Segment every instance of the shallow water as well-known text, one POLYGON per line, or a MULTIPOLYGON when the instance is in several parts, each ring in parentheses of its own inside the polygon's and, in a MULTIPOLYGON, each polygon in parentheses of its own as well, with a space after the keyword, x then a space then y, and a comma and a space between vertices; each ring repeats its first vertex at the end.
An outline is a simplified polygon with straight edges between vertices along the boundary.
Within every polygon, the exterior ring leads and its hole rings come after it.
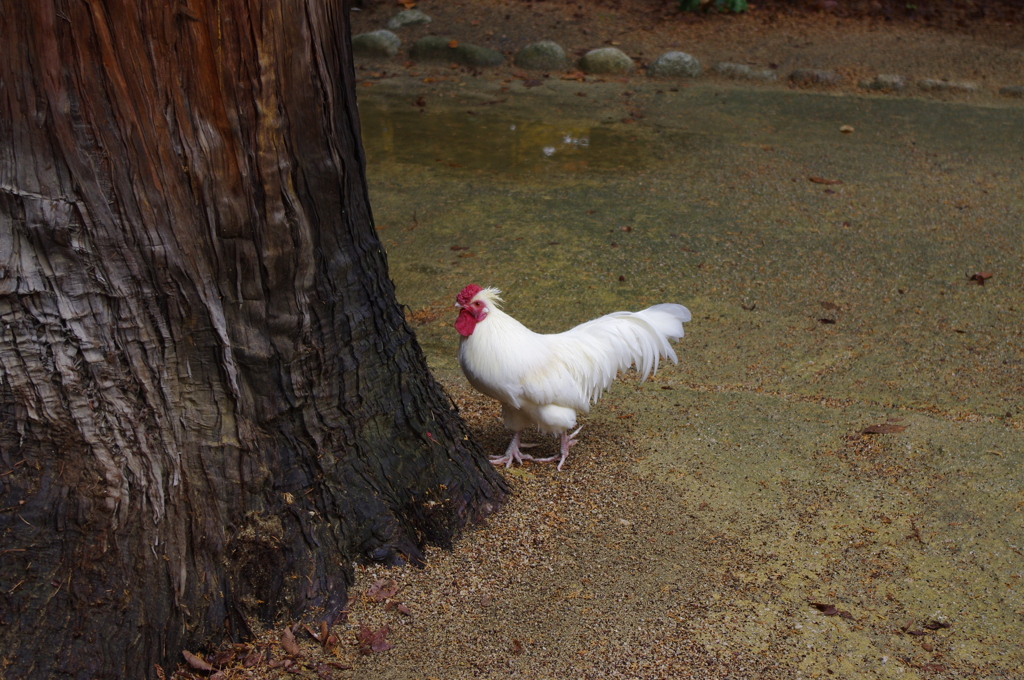
POLYGON ((979 676, 1012 677, 1024 663, 1019 633, 1024 613, 1024 373, 1024 109, 968 106, 905 98, 839 97, 783 91, 604 83, 587 86, 553 81, 532 90, 453 82, 432 86, 384 83, 360 94, 372 203, 395 283, 433 368, 444 377, 456 374, 453 298, 469 282, 505 290, 505 310, 539 332, 557 331, 606 312, 668 301, 685 303, 695 315, 679 348, 681 362, 641 387, 630 381, 615 386, 592 418, 627 410, 646 476, 716 510, 701 520, 745 543, 756 559, 763 596, 752 602, 722 602, 708 619, 725 621, 745 607, 763 612, 759 626, 735 632, 752 650, 771 643, 801 672, 836 666, 845 677, 913 676, 924 662, 978 670, 979 676), (908 620, 950 622, 952 627, 928 633, 939 653, 923 653, 919 638, 898 631, 908 620), (832 601, 854 614, 856 626, 807 608, 807 600, 832 601), (861 435, 865 426, 896 425, 889 434, 861 435), (968 279, 977 272, 992 273, 982 286, 968 279))
POLYGON ((393 109, 378 100, 361 104, 364 143, 368 154, 376 161, 501 173, 515 176, 556 174, 560 172, 640 169, 645 163, 646 150, 635 142, 635 134, 608 126, 566 122, 560 125, 519 117, 504 116, 500 111, 495 115, 484 115, 471 110, 445 112, 442 116, 409 106, 393 109))

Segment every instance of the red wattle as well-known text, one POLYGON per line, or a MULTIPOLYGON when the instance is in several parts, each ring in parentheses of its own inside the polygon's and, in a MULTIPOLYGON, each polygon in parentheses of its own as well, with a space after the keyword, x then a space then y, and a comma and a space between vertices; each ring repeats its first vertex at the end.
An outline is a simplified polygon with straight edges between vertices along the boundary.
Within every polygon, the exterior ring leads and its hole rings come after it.
POLYGON ((468 337, 473 333, 477 321, 469 311, 465 309, 461 309, 454 325, 459 334, 464 337, 468 337))

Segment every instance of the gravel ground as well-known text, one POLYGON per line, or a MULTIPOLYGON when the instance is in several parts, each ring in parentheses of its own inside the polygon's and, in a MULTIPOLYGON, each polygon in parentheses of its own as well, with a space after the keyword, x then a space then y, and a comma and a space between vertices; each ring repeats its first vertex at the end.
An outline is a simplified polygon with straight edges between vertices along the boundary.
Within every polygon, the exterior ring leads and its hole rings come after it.
MULTIPOLYGON (((683 498, 678 491, 637 471, 637 446, 621 419, 589 421, 586 439, 573 449, 573 465, 559 474, 552 465, 532 465, 507 471, 514 499, 486 524, 470 529, 452 551, 430 550, 426 569, 358 567, 349 620, 336 653, 326 654, 302 632, 300 638, 308 668, 328 660, 353 670, 324 669, 338 677, 385 678, 559 677, 614 678, 792 677, 792 670, 755 648, 729 647, 729 628, 761 621, 757 610, 724 619, 718 631, 696 630, 718 602, 762 590, 750 575, 764 558, 751 554, 695 519, 711 509, 683 498), (356 639, 361 626, 377 631, 388 625, 394 648, 378 654, 360 655, 356 639), (394 596, 381 599, 372 593, 382 588, 394 596), (708 644, 721 646, 720 652, 708 653, 708 644)), ((503 449, 508 435, 499 427, 500 409, 455 381, 445 384, 484 445, 491 450, 503 449)))
MULTIPOLYGON (((731 599, 755 592, 759 585, 739 575, 755 571, 759 559, 694 518, 711 510, 637 471, 638 449, 622 419, 588 422, 585 442, 574 448, 572 469, 557 474, 552 466, 538 464, 508 471, 515 499, 485 526, 470 531, 452 553, 434 552, 427 570, 362 571, 360 586, 382 578, 394 579, 403 589, 396 596, 408 604, 413 616, 388 615, 380 604, 361 600, 353 610, 376 626, 388 623, 402 643, 391 658, 376 655, 357 666, 356 676, 381 678, 430 677, 614 678, 699 677, 791 677, 790 671, 752 647, 728 649, 726 630, 697 630, 697 624, 723 595, 731 599), (725 645, 719 653, 707 653, 708 643, 725 645)), ((501 413, 491 404, 452 382, 447 389, 466 405, 462 409, 490 451, 503 449, 507 435, 494 425, 501 413)), ((755 610, 739 618, 753 621, 759 618, 755 610)))

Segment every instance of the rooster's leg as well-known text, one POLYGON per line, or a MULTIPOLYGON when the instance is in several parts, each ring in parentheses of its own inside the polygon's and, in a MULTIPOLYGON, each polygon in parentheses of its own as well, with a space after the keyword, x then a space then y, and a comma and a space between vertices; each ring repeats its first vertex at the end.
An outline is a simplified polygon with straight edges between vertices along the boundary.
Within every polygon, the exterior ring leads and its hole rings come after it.
POLYGON ((521 464, 524 459, 533 459, 521 453, 520 448, 520 431, 516 431, 504 455, 498 457, 490 458, 490 462, 496 466, 504 464, 506 467, 510 467, 515 461, 521 464))
POLYGON ((557 468, 560 471, 569 453, 570 448, 577 443, 575 437, 582 429, 582 425, 570 434, 564 432, 561 434, 560 447, 560 455, 547 458, 537 459, 531 459, 537 462, 548 462, 558 460, 559 462, 557 468))

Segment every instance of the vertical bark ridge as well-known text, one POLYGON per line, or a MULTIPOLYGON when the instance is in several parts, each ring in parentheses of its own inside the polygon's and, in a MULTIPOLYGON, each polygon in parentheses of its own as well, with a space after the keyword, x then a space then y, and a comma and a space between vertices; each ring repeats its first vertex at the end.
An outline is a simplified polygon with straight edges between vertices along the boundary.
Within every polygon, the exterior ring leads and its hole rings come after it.
POLYGON ((123 0, 41 0, 0 11, 0 83, 0 254, 0 540, 0 649, 11 650, 9 672, 22 677, 151 675, 153 664, 176 660, 179 649, 243 632, 249 617, 297 616, 315 606, 336 616, 345 602, 350 559, 419 560, 424 542, 446 543, 461 524, 492 511, 505 490, 433 379, 396 303, 367 199, 345 7, 341 2, 305 0, 193 0, 188 6, 123 0))

